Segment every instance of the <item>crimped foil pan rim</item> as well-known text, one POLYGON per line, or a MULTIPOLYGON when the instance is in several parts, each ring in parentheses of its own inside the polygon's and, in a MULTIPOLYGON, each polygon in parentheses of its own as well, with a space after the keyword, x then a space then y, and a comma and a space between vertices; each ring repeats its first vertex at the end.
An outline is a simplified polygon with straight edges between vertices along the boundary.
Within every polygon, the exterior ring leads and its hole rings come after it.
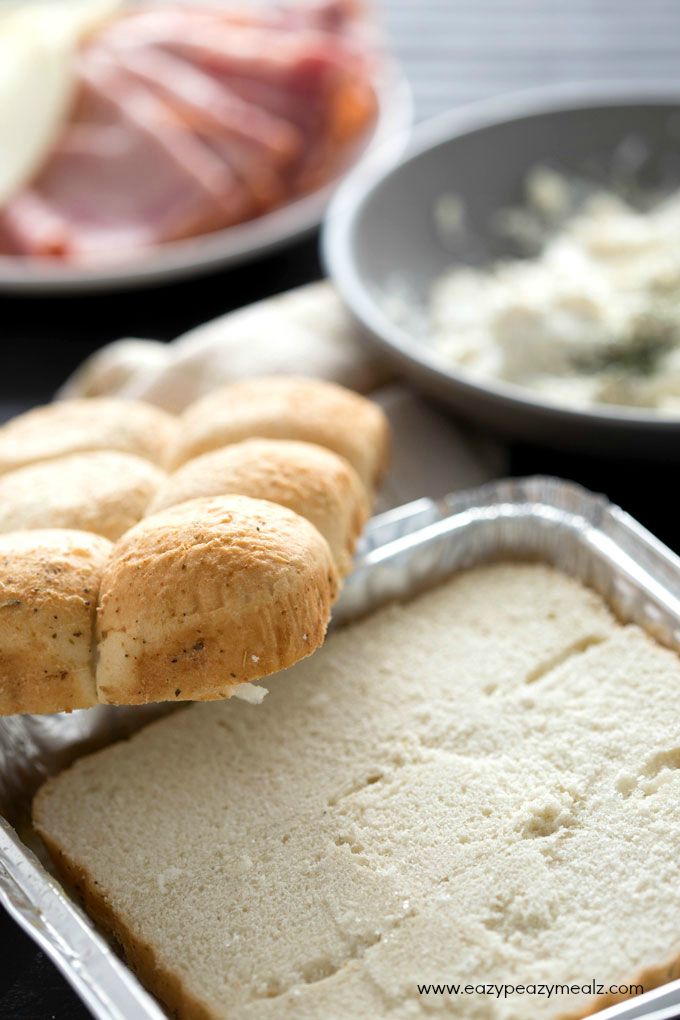
MULTIPOLYGON (((165 1020, 166 1014, 117 955, 103 936, 98 933, 84 911, 70 898, 8 821, 0 813, 0 903, 17 923, 54 963, 97 1020, 165 1020)), ((361 559, 383 543, 440 518, 441 512, 431 499, 423 498, 372 518, 360 542, 357 559, 361 559)), ((126 709, 110 709, 103 707, 86 711, 91 719, 95 713, 110 715, 115 721, 107 728, 111 739, 121 738, 126 709)), ((58 724, 69 729, 79 713, 61 717, 58 724)), ((156 712, 142 709, 148 722, 156 712)))
POLYGON ((0 816, 0 902, 20 926, 51 959, 95 1017, 105 1020, 165 1020, 166 1015, 104 939, 94 929, 88 918, 67 896, 9 824, 0 816))
MULTIPOLYGON (((680 559, 622 510, 577 485, 550 477, 497 481, 474 490, 449 496, 436 503, 423 499, 373 519, 361 544, 356 569, 348 580, 334 619, 338 624, 357 617, 394 598, 402 598, 484 558, 515 557, 545 559, 596 588, 624 619, 634 619, 661 641, 680 650, 680 559)), ((45 869, 8 823, 0 817, 0 900, 23 928, 53 960, 98 1020, 160 1020, 165 1014, 45 869)), ((635 1017, 664 1020, 679 1014, 680 980, 598 1013, 602 1020, 631 1020, 635 1017)), ((95 728, 98 717, 109 721, 104 730, 108 740, 119 735, 127 717, 94 709, 82 718, 95 728)), ((48 749, 61 732, 78 733, 76 713, 69 720, 62 717, 46 727, 48 749)), ((0 745, 7 732, 12 739, 13 729, 0 727, 0 745)), ((30 733, 32 716, 23 727, 30 733)), ((36 717, 35 733, 43 733, 36 717)), ((23 734, 19 723, 15 736, 23 734)))

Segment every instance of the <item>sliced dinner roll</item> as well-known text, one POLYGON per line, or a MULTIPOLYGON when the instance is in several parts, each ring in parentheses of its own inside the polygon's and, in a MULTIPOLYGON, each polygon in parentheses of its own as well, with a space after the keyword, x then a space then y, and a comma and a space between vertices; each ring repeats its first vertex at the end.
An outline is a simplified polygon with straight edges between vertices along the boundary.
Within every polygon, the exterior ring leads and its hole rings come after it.
POLYGON ((140 519, 165 476, 164 471, 139 456, 111 451, 95 451, 67 456, 27 466, 0 476, 0 532, 39 528, 68 528, 94 532, 114 541, 140 519))
POLYGON ((0 474, 37 462, 50 460, 73 453, 97 450, 113 450, 137 455, 156 464, 164 464, 177 424, 177 419, 152 405, 137 401, 108 398, 70 400, 52 403, 31 410, 11 420, 0 428, 0 474))
POLYGON ((213 700, 229 697, 237 685, 263 677, 302 659, 322 644, 339 583, 328 543, 311 523, 283 506, 239 495, 195 499, 150 516, 135 526, 118 542, 103 575, 98 613, 98 651, 97 684, 100 701, 113 704, 133 704, 165 700, 213 700))
POLYGON ((333 383, 310 378, 274 376, 238 382, 218 389, 191 405, 181 416, 177 439, 170 455, 170 466, 174 468, 203 453, 250 438, 294 439, 315 443, 334 451, 348 459, 370 492, 379 483, 386 469, 389 453, 389 428, 385 415, 375 403, 333 383))
POLYGON ((0 714, 57 712, 93 706, 97 702, 93 663, 93 642, 96 606, 102 569, 112 550, 112 544, 103 537, 80 531, 55 529, 16 532, 0 536, 0 714))
POLYGON ((202 496, 238 494, 266 500, 285 506, 311 521, 327 540, 341 576, 349 572, 357 539, 369 514, 369 502, 365 489, 352 466, 343 458, 329 450, 312 443, 283 440, 252 439, 210 452, 189 461, 166 479, 148 508, 150 513, 202 496))

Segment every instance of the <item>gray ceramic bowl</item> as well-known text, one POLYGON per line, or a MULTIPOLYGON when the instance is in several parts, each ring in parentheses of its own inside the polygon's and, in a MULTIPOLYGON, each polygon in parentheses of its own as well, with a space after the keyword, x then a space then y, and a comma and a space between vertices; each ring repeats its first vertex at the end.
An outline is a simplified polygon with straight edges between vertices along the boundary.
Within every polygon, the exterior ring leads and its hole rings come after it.
POLYGON ((527 171, 537 164, 606 180, 615 154, 625 145, 639 156, 638 179, 644 184, 680 187, 680 86, 602 84, 544 89, 475 104, 419 126, 403 159, 377 158, 361 173, 350 175, 335 197, 327 216, 322 241, 324 261, 344 300, 368 333, 394 359, 404 375, 469 418, 512 436, 566 448, 665 457, 680 451, 680 419, 661 418, 648 411, 600 406, 584 411, 551 404, 512 384, 482 381, 447 364, 427 342, 387 310, 383 296, 397 285, 412 308, 424 307, 429 284, 435 276, 455 262, 479 262, 500 255, 498 240, 488 226, 495 210, 520 202, 527 171), (464 202, 468 227, 465 243, 444 246, 435 224, 434 207, 438 195, 455 192, 464 202))

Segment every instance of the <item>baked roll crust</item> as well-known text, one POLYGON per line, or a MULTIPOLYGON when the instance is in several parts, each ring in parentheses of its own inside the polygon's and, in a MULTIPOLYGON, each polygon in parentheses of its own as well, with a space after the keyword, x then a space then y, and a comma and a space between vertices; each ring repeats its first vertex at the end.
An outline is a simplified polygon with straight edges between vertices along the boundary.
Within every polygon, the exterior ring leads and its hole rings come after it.
POLYGON ((294 512, 272 503, 234 495, 191 500, 144 519, 124 536, 116 546, 103 575, 97 621, 98 642, 97 687, 100 701, 112 704, 134 704, 167 700, 214 700, 229 697, 236 686, 269 675, 307 656, 322 644, 338 587, 337 573, 328 544, 314 526, 294 512))
POLYGON ((149 508, 150 513, 199 497, 230 494, 238 494, 274 502, 293 510, 314 524, 327 541, 341 577, 349 572, 356 543, 368 517, 370 506, 366 492, 356 472, 344 458, 316 444, 285 440, 251 439, 207 453, 189 461, 167 478, 158 490, 149 508))
POLYGON ((61 401, 38 407, 16 417, 0 428, 0 474, 37 462, 50 460, 73 453, 97 450, 113 450, 137 455, 157 464, 164 464, 177 424, 177 419, 156 407, 139 401, 110 398, 89 398, 61 401))
POLYGON ((89 531, 115 541, 144 515, 150 501, 165 478, 164 472, 152 463, 138 456, 114 451, 95 451, 76 454, 26 466, 0 476, 0 532, 39 528, 65 528, 89 531))
POLYGON ((107 539, 87 532, 62 529, 15 532, 0 536, 0 714, 57 712, 89 707, 97 703, 93 663, 95 613, 102 570, 113 547, 107 539))
POLYGON ((389 427, 385 415, 377 404, 333 383, 311 378, 281 376, 245 380, 213 391, 187 408, 181 417, 177 438, 170 455, 170 466, 174 469, 192 458, 212 450, 251 438, 290 439, 315 443, 342 455, 352 466, 371 493, 383 478, 389 458, 389 427))
POLYGON ((68 400, 37 408, 0 427, 0 537, 7 555, 0 571, 0 624, 0 713, 58 711, 102 703, 135 704, 166 700, 214 700, 231 697, 236 687, 290 666, 322 645, 340 578, 350 570, 355 546, 388 460, 389 426, 379 406, 337 385, 311 378, 278 376, 235 383, 205 397, 178 418, 143 402, 104 397, 68 400), (169 478, 161 466, 180 465, 169 478))

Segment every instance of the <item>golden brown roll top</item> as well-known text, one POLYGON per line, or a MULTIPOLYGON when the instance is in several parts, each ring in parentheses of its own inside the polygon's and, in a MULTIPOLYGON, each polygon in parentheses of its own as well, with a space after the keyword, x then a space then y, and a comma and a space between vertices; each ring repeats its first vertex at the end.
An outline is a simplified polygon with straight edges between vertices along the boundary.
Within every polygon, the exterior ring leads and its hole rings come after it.
POLYGON ((327 541, 341 577, 349 572, 356 543, 369 514, 369 500, 356 472, 346 460, 329 450, 312 443, 282 440, 252 439, 210 452, 189 461, 168 477, 158 490, 149 508, 150 513, 199 497, 232 494, 267 500, 289 508, 312 522, 327 541))
POLYGON ((96 451, 70 455, 26 466, 0 476, 0 532, 40 528, 65 528, 89 531, 115 541, 143 516, 150 501, 165 478, 165 473, 149 461, 135 455, 113 451, 96 451))
POLYGON ((174 469, 193 457, 250 438, 302 440, 325 447, 344 457, 354 468, 371 494, 384 476, 389 456, 389 428, 385 415, 375 403, 340 386, 316 379, 280 376, 247 380, 218 389, 191 405, 181 417, 176 441, 170 453, 170 467, 174 469))
POLYGON ((118 705, 167 700, 212 700, 229 697, 235 687, 283 669, 314 651, 323 641, 339 582, 327 542, 313 525, 285 507, 241 496, 195 499, 144 519, 118 543, 103 575, 98 616, 98 645, 97 686, 100 701, 118 705))
POLYGON ((93 706, 97 701, 93 664, 95 617, 101 573, 112 547, 105 538, 84 532, 56 529, 17 532, 0 536, 0 714, 57 712, 93 706))
POLYGON ((48 460, 74 453, 98 450, 113 450, 139 456, 156 464, 165 464, 170 443, 174 440, 177 419, 156 407, 139 401, 108 398, 93 398, 63 401, 41 406, 16 417, 0 428, 0 474, 34 463, 48 460))
POLYGON ((289 666, 321 646, 341 577, 349 570, 356 541, 369 512, 371 495, 388 462, 388 427, 382 411, 371 402, 337 386, 317 380, 277 377, 234 384, 201 400, 178 419, 141 402, 102 398, 68 401, 35 409, 0 428, 0 713, 67 711, 97 703, 130 704, 164 700, 212 700, 231 696, 236 687, 289 666), (182 466, 169 477, 157 465, 171 461, 182 466))

